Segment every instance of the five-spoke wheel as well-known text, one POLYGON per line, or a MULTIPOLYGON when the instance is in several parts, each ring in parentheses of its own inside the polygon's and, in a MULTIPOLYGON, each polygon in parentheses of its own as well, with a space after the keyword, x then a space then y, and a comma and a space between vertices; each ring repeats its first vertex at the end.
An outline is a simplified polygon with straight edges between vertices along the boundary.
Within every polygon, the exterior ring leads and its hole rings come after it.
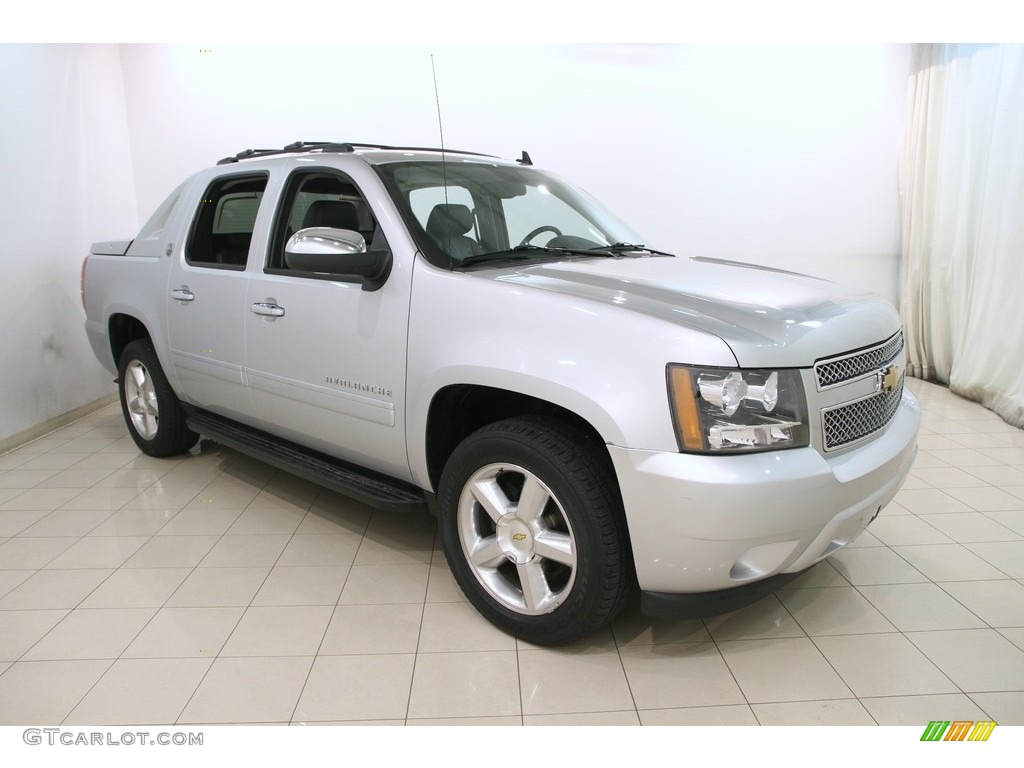
POLYGON ((568 642, 590 633, 612 619, 623 608, 633 581, 621 502, 606 452, 597 437, 558 417, 524 417, 495 422, 472 433, 455 449, 442 474, 438 498, 438 510, 443 546, 456 580, 475 607, 495 625, 513 635, 543 646, 568 642))
POLYGON ((577 561, 576 547, 570 523, 560 503, 547 486, 532 471, 514 464, 500 463, 485 466, 472 476, 464 487, 459 503, 458 522, 462 552, 479 582, 492 597, 507 608, 528 615, 544 614, 556 608, 571 591, 574 584, 577 561))
POLYGON ((196 443, 199 436, 188 428, 183 410, 166 377, 150 340, 143 338, 130 342, 122 352, 119 368, 120 396, 123 414, 131 436, 140 449, 148 455, 160 457, 175 455, 186 451, 196 443))

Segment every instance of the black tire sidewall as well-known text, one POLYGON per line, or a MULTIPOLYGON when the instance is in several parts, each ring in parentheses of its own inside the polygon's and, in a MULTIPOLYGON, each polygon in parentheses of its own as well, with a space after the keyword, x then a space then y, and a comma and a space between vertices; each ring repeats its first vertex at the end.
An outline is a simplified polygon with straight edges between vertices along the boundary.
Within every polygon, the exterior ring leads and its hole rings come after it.
POLYGON ((141 451, 149 456, 162 457, 176 455, 186 451, 198 440, 198 435, 189 430, 185 421, 185 414, 178 399, 164 373, 151 341, 147 339, 136 339, 128 344, 123 351, 119 363, 119 397, 125 422, 132 438, 141 451), (138 433, 131 419, 125 390, 127 369, 135 360, 144 366, 153 384, 157 399, 158 417, 157 434, 148 440, 138 433))
POLYGON ((531 419, 512 419, 486 426, 468 437, 453 453, 444 470, 438 496, 439 522, 444 550, 454 575, 466 596, 482 615, 506 632, 538 645, 554 645, 568 642, 591 633, 609 621, 621 609, 626 591, 624 584, 628 572, 617 485, 608 481, 607 469, 584 443, 586 439, 562 427, 531 419), (463 553, 458 524, 458 506, 467 482, 481 467, 498 463, 511 463, 528 470, 542 480, 560 504, 572 530, 577 554, 575 581, 566 600, 550 613, 535 616, 521 614, 499 603, 478 580, 463 553))

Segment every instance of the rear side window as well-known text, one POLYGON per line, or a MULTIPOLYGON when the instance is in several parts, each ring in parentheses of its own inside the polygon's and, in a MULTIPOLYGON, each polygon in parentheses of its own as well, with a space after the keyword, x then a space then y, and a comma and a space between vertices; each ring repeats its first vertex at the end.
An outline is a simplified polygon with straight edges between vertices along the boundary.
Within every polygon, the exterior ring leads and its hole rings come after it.
POLYGON ((267 175, 227 176, 216 180, 206 190, 196 214, 186 252, 186 261, 192 265, 240 270, 245 268, 257 216, 267 181, 267 175))

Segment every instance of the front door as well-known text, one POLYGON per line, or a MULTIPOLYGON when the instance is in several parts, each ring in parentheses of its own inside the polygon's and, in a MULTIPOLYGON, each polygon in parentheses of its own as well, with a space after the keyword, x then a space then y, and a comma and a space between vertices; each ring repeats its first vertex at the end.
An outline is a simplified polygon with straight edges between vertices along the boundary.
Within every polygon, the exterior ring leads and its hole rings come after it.
POLYGON ((326 275, 289 270, 284 257, 284 243, 297 230, 316 226, 359 231, 374 248, 387 245, 370 205, 350 178, 333 170, 303 170, 294 172, 286 183, 283 200, 272 230, 265 268, 251 274, 246 301, 246 372, 255 410, 268 432, 399 478, 408 478, 404 430, 405 374, 409 275, 392 273, 383 288, 365 292, 360 285, 331 280, 326 275))

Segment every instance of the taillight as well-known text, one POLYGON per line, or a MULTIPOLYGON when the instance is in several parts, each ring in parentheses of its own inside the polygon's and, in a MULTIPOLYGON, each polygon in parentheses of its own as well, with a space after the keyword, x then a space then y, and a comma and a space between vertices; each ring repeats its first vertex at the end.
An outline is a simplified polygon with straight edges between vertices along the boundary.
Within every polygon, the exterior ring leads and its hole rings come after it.
POLYGON ((83 309, 87 311, 84 294, 85 288, 85 277, 88 260, 88 254, 82 261, 80 276, 80 292, 83 309))

